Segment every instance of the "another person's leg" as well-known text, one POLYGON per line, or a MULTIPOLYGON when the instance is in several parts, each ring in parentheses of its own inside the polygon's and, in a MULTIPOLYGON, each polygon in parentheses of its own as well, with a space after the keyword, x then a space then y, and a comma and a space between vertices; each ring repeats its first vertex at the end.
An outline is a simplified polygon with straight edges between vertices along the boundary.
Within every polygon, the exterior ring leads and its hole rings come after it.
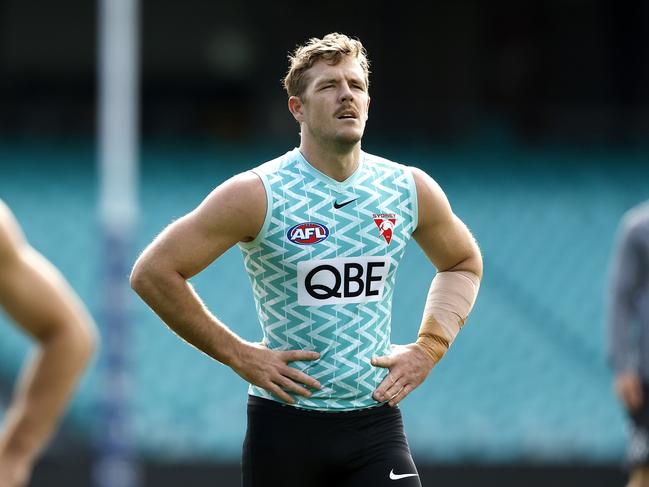
POLYGON ((630 469, 630 475, 627 487, 649 487, 649 405, 647 399, 649 399, 649 385, 643 384, 643 396, 645 399, 639 409, 630 414, 631 424, 631 431, 627 458, 630 469))

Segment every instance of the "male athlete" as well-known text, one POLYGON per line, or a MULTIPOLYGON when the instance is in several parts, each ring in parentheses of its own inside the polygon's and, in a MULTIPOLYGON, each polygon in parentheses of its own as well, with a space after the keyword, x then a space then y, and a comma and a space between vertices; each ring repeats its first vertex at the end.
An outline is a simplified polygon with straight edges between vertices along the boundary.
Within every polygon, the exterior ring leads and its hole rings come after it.
POLYGON ((37 342, 37 349, 23 369, 14 397, 8 408, 4 422, 0 427, 0 487, 21 487, 27 485, 36 459, 55 430, 80 376, 92 356, 95 344, 94 324, 83 305, 56 269, 26 242, 15 219, 7 206, 0 199, 0 304, 19 326, 37 342))
POLYGON ((609 344, 609 353, 615 377, 615 389, 630 417, 632 426, 628 454, 628 462, 631 468, 631 474, 628 487, 649 487, 649 202, 645 202, 629 211, 624 217, 620 226, 616 251, 614 256, 610 281, 609 344))
MULTIPOLYGON (((133 288, 177 334, 210 356, 227 365, 249 382, 248 427, 243 450, 243 485, 247 487, 270 486, 296 487, 421 486, 404 433, 398 404, 423 381, 454 340, 475 301, 482 272, 481 253, 467 228, 452 212, 443 191, 426 173, 362 152, 361 143, 369 108, 367 55, 360 42, 339 34, 330 34, 321 39, 312 39, 294 52, 284 84, 289 96, 288 108, 300 127, 300 146, 248 172, 237 175, 220 185, 192 212, 167 227, 140 256, 130 277, 133 288), (235 244, 240 245, 253 290, 264 337, 261 343, 246 342, 205 309, 187 281, 235 244), (439 271, 431 285, 417 342, 402 346, 390 344, 391 306, 396 270, 412 235, 439 271)), ((404 100, 404 117, 408 112, 408 100, 404 100)))

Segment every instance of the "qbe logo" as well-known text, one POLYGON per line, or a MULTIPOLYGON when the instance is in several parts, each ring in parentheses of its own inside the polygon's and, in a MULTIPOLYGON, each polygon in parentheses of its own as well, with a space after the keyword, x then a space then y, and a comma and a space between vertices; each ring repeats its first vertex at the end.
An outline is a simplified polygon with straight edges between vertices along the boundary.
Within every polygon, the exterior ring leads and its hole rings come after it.
POLYGON ((385 283, 390 267, 391 260, 389 256, 374 256, 372 257, 356 257, 303 261, 298 263, 297 269, 298 281, 298 305, 317 306, 332 304, 358 303, 378 301, 382 299, 385 283))
POLYGON ((329 230, 325 225, 314 222, 305 222, 293 226, 288 230, 287 235, 288 240, 299 245, 309 245, 321 242, 329 236, 329 230))

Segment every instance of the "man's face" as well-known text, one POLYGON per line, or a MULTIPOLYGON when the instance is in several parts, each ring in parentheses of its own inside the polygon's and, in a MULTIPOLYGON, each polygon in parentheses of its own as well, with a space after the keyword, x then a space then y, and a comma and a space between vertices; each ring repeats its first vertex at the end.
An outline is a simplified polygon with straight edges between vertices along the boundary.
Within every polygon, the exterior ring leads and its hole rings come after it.
POLYGON ((317 61, 307 72, 307 87, 300 98, 291 97, 289 104, 291 111, 302 127, 302 137, 310 136, 321 142, 342 145, 353 145, 361 140, 368 116, 369 98, 363 69, 355 58, 347 56, 339 64, 331 66, 326 60, 317 61))

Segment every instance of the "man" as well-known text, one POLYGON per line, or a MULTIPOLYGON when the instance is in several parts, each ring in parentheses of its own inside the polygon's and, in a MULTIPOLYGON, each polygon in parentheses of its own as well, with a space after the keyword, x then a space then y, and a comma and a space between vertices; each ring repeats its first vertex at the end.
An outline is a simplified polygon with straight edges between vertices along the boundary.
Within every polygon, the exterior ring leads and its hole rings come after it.
POLYGON ((629 487, 649 487, 649 201, 629 211, 623 218, 619 232, 617 246, 611 269, 609 319, 609 353, 615 377, 615 390, 630 416, 632 425, 628 456, 631 472, 629 487))
POLYGON ((37 349, 23 369, 12 401, 9 405, 0 434, 0 487, 18 487, 27 485, 36 459, 55 430, 80 376, 92 356, 95 343, 94 325, 83 305, 55 268, 26 242, 18 224, 7 206, 0 199, 0 304, 14 321, 37 342, 37 349))
POLYGON ((398 404, 421 383, 448 348, 474 304, 483 268, 478 246, 465 226, 452 212, 444 193, 426 173, 361 152, 361 141, 369 109, 367 56, 360 42, 339 34, 330 34, 321 39, 313 39, 295 51, 284 84, 289 96, 288 108, 300 127, 300 146, 278 158, 228 180, 214 190, 198 208, 166 228, 137 260, 131 278, 133 288, 177 334, 210 356, 227 365, 251 384, 248 408, 248 425, 243 454, 243 486, 278 486, 421 486, 403 431, 398 404), (187 281, 236 243, 241 247, 252 284, 264 337, 261 343, 248 343, 204 308, 187 281), (411 234, 439 271, 431 286, 417 342, 402 346, 390 346, 390 310, 396 269, 411 234))

